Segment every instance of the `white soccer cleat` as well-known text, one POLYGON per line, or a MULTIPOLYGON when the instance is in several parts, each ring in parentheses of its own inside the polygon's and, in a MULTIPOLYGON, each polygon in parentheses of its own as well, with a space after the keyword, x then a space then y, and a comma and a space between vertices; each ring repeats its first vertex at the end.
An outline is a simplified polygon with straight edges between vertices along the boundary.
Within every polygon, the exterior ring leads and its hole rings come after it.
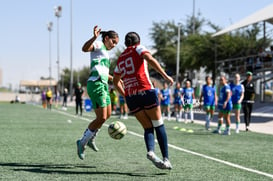
POLYGON ((94 139, 90 139, 87 144, 87 146, 96 152, 100 151, 99 150, 96 145, 94 139))
POLYGON ((236 127, 235 133, 239 134, 238 133, 240 132, 238 127, 237 129, 236 127))
POLYGON ((155 153, 151 151, 150 150, 147 154, 147 159, 148 159, 153 162, 153 163, 157 168, 162 169, 166 169, 163 161, 155 155, 155 153))
POLYGON ((163 161, 165 168, 166 169, 167 169, 171 170, 172 168, 172 166, 170 162, 167 158, 164 158, 163 161))

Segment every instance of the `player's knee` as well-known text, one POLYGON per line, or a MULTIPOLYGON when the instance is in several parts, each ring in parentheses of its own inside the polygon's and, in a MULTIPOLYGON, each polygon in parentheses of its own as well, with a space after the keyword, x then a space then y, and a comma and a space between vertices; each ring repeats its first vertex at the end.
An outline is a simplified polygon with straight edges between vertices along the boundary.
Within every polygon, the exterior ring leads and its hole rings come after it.
POLYGON ((161 118, 158 120, 152 120, 152 123, 153 127, 158 127, 164 124, 163 119, 161 118))

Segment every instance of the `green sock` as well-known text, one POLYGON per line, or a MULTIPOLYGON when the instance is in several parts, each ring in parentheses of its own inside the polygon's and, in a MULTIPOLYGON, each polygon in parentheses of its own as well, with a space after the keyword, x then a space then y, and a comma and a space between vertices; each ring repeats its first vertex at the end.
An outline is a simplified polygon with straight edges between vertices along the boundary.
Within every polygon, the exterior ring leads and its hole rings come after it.
POLYGON ((218 129, 220 129, 222 125, 221 121, 219 119, 218 124, 218 129))
POLYGON ((239 128, 240 120, 236 120, 236 128, 238 129, 239 128))

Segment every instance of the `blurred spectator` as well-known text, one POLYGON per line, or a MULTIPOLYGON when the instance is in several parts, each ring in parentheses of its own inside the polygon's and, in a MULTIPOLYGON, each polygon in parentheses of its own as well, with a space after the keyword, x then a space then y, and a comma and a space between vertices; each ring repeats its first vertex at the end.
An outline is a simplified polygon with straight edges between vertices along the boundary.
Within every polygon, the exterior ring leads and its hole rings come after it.
POLYGON ((60 93, 58 89, 57 88, 56 86, 54 94, 55 107, 57 108, 59 106, 60 98, 60 93))
POLYGON ((158 96, 158 100, 160 103, 160 90, 157 86, 157 85, 156 81, 153 81, 152 83, 154 88, 156 92, 157 98, 158 96))
POLYGON ((200 102, 200 110, 202 106, 201 104, 202 100, 203 97, 203 107, 206 113, 206 116, 205 121, 206 119, 205 128, 208 130, 210 130, 210 122, 214 121, 213 120, 214 113, 215 109, 215 107, 217 104, 217 100, 216 87, 212 85, 212 80, 210 76, 206 76, 205 81, 206 79, 206 83, 207 84, 203 85, 201 94, 199 104, 200 102))
POLYGON ((67 108, 67 100, 68 94, 68 90, 69 89, 65 88, 63 94, 63 102, 62 106, 65 108, 67 108))
POLYGON ((192 123, 194 122, 193 105, 193 99, 195 99, 194 90, 191 86, 191 81, 187 80, 186 82, 186 86, 182 89, 182 98, 184 110, 184 115, 185 123, 187 123, 188 115, 189 113, 190 115, 190 119, 192 123))
POLYGON ((244 115, 244 119, 246 127, 246 131, 249 131, 249 127, 251 120, 252 107, 253 107, 255 96, 255 86, 253 82, 252 81, 252 72, 247 71, 247 78, 242 83, 245 89, 244 96, 242 104, 244 115))
POLYGON ((115 115, 117 110, 118 97, 116 92, 114 88, 111 88, 110 91, 110 95, 112 110, 112 114, 115 115))
POLYGON ((162 117, 164 117, 167 113, 167 119, 170 120, 171 116, 170 108, 171 90, 168 86, 168 83, 166 82, 164 82, 164 86, 162 90, 160 92, 161 108, 162 113, 162 117))
POLYGON ((48 87, 46 94, 47 105, 47 109, 51 110, 52 104, 52 92, 50 87, 48 87))
POLYGON ((80 114, 82 117, 82 98, 84 91, 82 87, 81 88, 81 83, 78 83, 76 88, 74 94, 76 98, 75 100, 76 102, 76 115, 78 115, 78 108, 80 108, 80 114))
POLYGON ((180 122, 180 120, 182 116, 182 91, 183 93, 181 86, 181 85, 178 81, 176 84, 176 88, 174 90, 173 97, 174 101, 173 102, 175 110, 176 121, 179 122, 180 122))
POLYGON ((41 96, 42 104, 42 105, 45 110, 46 107, 47 98, 46 100, 46 94, 45 90, 42 90, 41 96))
POLYGON ((240 116, 241 104, 242 101, 244 96, 244 87, 240 82, 240 75, 238 74, 236 74, 235 77, 234 83, 233 83, 230 85, 232 93, 231 100, 232 98, 233 110, 235 111, 235 115, 236 131, 234 132, 239 133, 240 116))
POLYGON ((128 119, 128 110, 127 105, 125 99, 122 95, 119 95, 119 99, 120 109, 120 119, 128 119))

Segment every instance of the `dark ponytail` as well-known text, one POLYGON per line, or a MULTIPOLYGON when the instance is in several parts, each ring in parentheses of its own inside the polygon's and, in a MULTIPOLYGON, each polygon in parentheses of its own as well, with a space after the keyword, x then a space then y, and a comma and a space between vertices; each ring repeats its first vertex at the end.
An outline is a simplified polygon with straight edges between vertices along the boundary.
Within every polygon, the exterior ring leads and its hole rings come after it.
POLYGON ((135 32, 130 32, 126 34, 125 39, 125 43, 126 47, 132 46, 140 43, 140 39, 139 35, 135 32))
POLYGON ((100 33, 102 37, 102 41, 104 42, 105 41, 105 37, 108 36, 110 38, 114 38, 119 37, 118 34, 119 33, 114 32, 116 31, 110 30, 108 31, 101 31, 100 33))

